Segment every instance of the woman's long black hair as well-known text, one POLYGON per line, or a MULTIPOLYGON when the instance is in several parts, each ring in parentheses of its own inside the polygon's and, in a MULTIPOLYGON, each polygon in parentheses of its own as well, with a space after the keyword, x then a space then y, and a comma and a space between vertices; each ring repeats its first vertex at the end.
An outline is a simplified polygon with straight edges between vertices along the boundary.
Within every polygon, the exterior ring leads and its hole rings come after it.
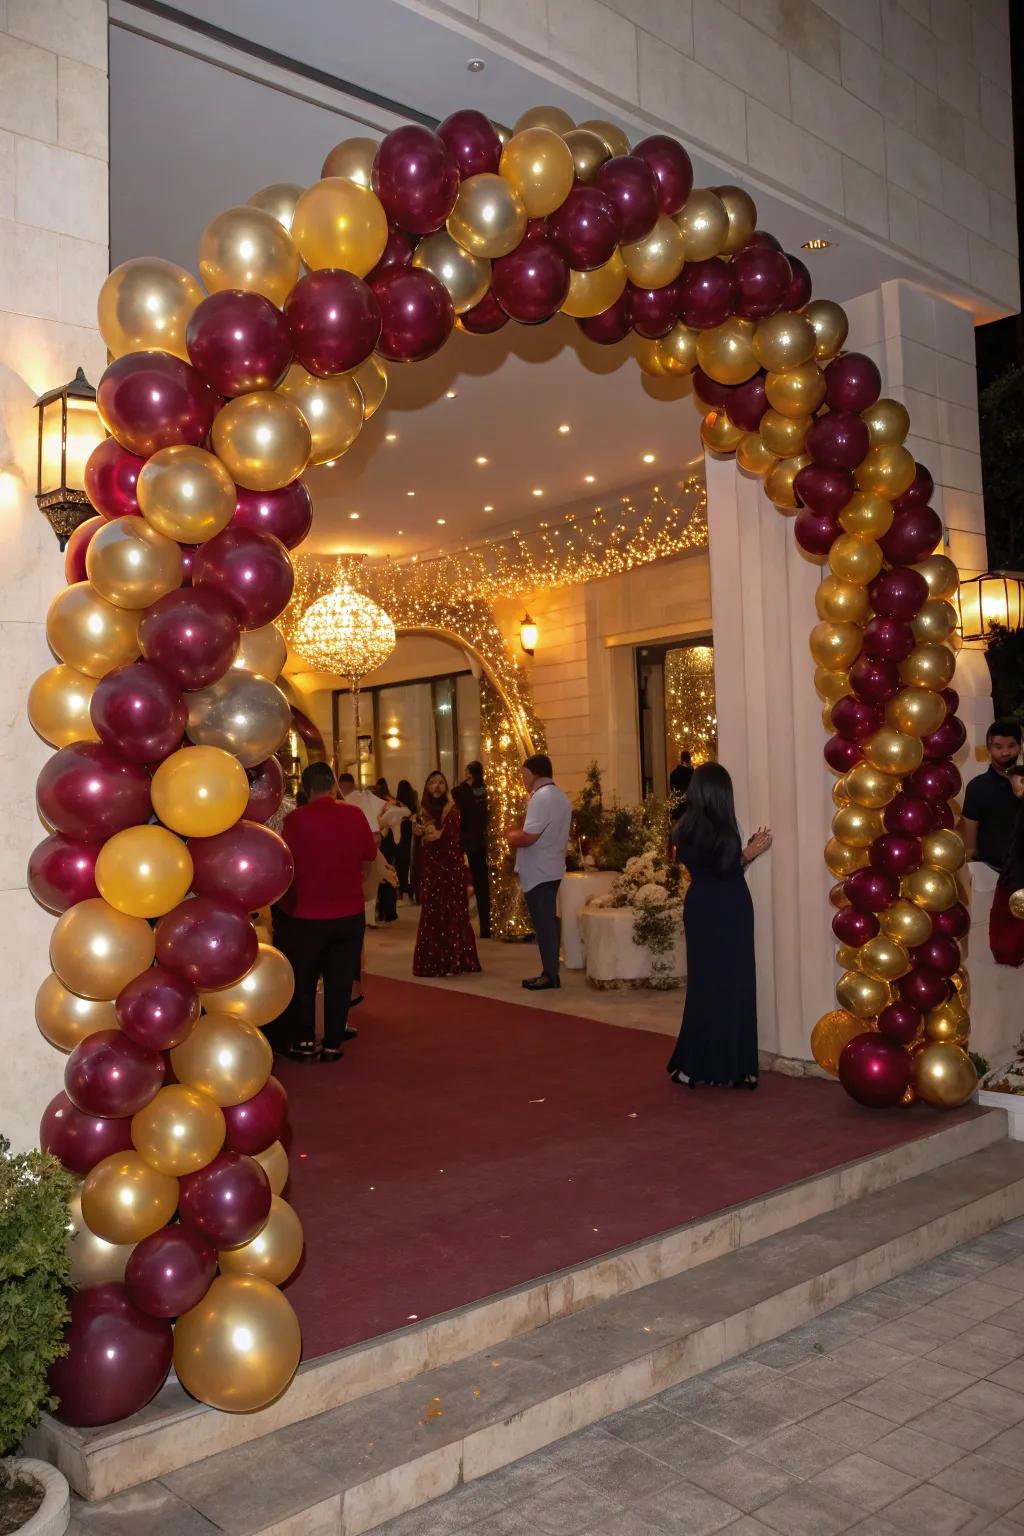
POLYGON ((735 813, 732 780, 726 769, 716 762, 708 762, 696 767, 688 789, 686 806, 678 823, 675 835, 677 842, 693 847, 714 869, 725 871, 737 861, 741 852, 741 841, 735 813))
POLYGON ((400 779, 396 789, 396 798, 400 804, 404 805, 415 815, 419 808, 419 801, 416 792, 408 779, 400 779))

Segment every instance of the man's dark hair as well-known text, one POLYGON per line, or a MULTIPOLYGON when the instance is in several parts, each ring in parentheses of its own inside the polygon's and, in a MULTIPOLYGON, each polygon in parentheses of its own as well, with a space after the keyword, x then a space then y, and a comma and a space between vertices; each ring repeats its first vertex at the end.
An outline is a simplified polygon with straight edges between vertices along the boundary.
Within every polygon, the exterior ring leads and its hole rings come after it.
POLYGON ((466 766, 466 773, 472 781, 475 788, 482 788, 484 785, 484 772, 482 763, 478 760, 470 761, 466 766))
POLYGON ((549 778, 553 777, 553 768, 551 760, 547 754, 537 753, 527 758, 523 766, 535 776, 549 778))
POLYGON ((680 764, 684 766, 692 766, 692 757, 690 751, 686 750, 681 750, 679 756, 680 764))
POLYGON ((346 772, 338 775, 338 780, 339 786, 351 786, 354 790, 355 786, 355 781, 354 776, 350 773, 346 772))
POLYGON ((993 737, 999 736, 1013 739, 1020 745, 1022 741, 1022 728, 1020 723, 1011 716, 993 721, 986 733, 986 745, 990 742, 993 737))
POLYGON ((301 779, 302 787, 309 799, 330 793, 335 785, 335 777, 331 766, 322 760, 309 765, 304 769, 301 779))

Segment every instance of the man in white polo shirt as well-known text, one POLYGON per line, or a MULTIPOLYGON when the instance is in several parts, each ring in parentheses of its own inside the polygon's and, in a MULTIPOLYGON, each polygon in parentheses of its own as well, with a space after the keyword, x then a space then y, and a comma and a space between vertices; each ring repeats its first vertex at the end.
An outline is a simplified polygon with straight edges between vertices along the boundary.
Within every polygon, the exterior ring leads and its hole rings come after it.
POLYGON ((572 810, 567 795, 554 783, 551 760, 546 754, 535 754, 525 761, 522 771, 523 783, 530 797, 523 827, 506 827, 505 835, 510 847, 516 850, 516 868, 539 948, 542 967, 541 975, 522 981, 524 989, 535 991, 559 988, 559 925, 557 913, 558 890, 565 871, 565 854, 569 838, 572 810))

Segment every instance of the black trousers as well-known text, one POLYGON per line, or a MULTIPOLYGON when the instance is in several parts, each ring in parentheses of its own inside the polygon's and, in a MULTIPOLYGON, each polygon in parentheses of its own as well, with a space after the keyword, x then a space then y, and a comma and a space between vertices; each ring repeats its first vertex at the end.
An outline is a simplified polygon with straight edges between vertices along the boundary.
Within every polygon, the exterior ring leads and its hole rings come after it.
POLYGON ((487 859, 486 848, 465 849, 466 857, 472 878, 476 900, 481 938, 489 938, 491 931, 491 912, 490 873, 487 859))
POLYGON ((290 1045, 315 1040, 316 991, 320 977, 324 982, 324 1027, 323 1046, 331 1048, 340 1047, 347 1020, 353 984, 359 974, 360 958, 365 932, 365 914, 361 910, 354 915, 333 919, 303 919, 281 914, 284 920, 275 926, 275 938, 292 965, 295 976, 295 996, 286 1018, 290 1045))
POLYGON ((561 880, 542 882, 523 893, 538 944, 543 972, 552 979, 558 979, 559 973, 560 926, 557 911, 557 897, 561 880))

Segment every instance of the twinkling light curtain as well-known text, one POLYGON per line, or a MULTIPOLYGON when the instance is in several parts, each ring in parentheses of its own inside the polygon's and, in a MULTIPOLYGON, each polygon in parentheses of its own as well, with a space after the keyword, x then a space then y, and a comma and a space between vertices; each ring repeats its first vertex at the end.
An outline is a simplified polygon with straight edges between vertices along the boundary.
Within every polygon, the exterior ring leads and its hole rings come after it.
POLYGON ((666 724, 670 753, 673 758, 681 750, 689 750, 695 765, 717 758, 717 722, 713 664, 714 654, 711 644, 683 646, 669 651, 665 655, 664 675, 666 724))

